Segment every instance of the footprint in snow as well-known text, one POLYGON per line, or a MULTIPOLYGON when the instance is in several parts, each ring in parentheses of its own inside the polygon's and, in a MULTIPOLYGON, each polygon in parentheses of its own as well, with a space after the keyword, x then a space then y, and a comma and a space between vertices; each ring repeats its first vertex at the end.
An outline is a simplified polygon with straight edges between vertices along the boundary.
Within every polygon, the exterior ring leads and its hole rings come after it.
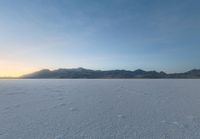
POLYGON ((63 97, 59 97, 58 100, 63 100, 64 98, 63 97))
POLYGON ((18 104, 13 107, 17 108, 22 107, 20 106, 22 105, 18 104))
POLYGON ((65 138, 61 135, 57 136, 56 135, 55 139, 63 139, 65 138))
POLYGON ((179 126, 179 123, 176 121, 172 122, 173 125, 179 126))
POLYGON ((187 119, 191 120, 189 121, 194 121, 195 117, 191 115, 187 116, 187 119))
POLYGON ((66 104, 65 103, 61 103, 61 104, 58 105, 60 106, 66 106, 66 104))
POLYGON ((117 117, 121 119, 124 119, 126 117, 124 115, 120 114, 118 114, 117 117))
POLYGON ((122 95, 118 95, 118 98, 122 98, 122 95))
POLYGON ((162 135, 161 139, 165 139, 169 138, 169 135, 166 133, 162 135))
POLYGON ((0 131, 0 137, 6 135, 6 132, 4 131, 0 131))
POLYGON ((4 110, 6 110, 6 111, 10 109, 10 107, 5 107, 4 110))
POLYGON ((75 108, 72 107, 68 109, 73 112, 74 111, 78 111, 78 109, 76 108, 75 108))
POLYGON ((63 107, 67 105, 65 103, 61 103, 56 105, 52 108, 54 108, 63 107))
POLYGON ((168 122, 166 120, 162 120, 161 123, 166 124, 168 122))
POLYGON ((190 126, 186 124, 181 124, 176 121, 172 122, 167 122, 166 120, 162 120, 161 123, 171 125, 173 125, 179 128, 188 128, 190 126))
POLYGON ((186 128, 188 126, 184 126, 184 125, 179 123, 176 121, 175 121, 170 124, 177 126, 179 128, 186 128))

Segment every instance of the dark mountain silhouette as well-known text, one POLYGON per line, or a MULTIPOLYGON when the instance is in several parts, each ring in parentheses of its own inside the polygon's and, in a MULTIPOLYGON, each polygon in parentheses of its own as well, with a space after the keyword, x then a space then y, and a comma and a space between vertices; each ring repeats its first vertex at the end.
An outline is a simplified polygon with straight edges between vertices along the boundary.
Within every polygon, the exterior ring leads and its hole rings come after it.
POLYGON ((107 71, 97 70, 93 70, 82 68, 73 68, 71 69, 63 69, 51 70, 53 71, 46 69, 42 70, 29 74, 21 76, 20 78, 28 78, 32 79, 37 78, 78 78, 89 78, 93 79, 98 78, 139 78, 200 78, 200 70, 195 69, 187 72, 182 73, 178 73, 168 74, 164 72, 150 71, 146 71, 139 69, 134 71, 122 70, 111 70, 107 71))

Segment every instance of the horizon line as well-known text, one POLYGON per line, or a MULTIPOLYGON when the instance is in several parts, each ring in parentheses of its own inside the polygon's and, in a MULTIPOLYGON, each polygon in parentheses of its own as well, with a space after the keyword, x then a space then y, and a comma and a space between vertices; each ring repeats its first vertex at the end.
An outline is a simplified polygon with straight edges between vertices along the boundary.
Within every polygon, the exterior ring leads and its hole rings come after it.
POLYGON ((135 72, 133 71, 141 70, 146 72, 153 71, 159 72, 163 72, 167 74, 178 74, 183 73, 194 70, 200 70, 197 68, 193 68, 189 70, 187 70, 183 72, 171 72, 169 73, 162 70, 159 71, 155 70, 145 70, 140 68, 134 69, 136 70, 121 69, 111 69, 107 70, 97 69, 86 68, 80 67, 76 67, 78 68, 55 68, 57 69, 42 68, 42 69, 27 73, 22 74, 18 76, 0 76, 0 79, 15 79, 20 78, 25 75, 30 74, 44 70, 54 71, 56 70, 65 69, 63 70, 70 69, 83 69, 97 71, 112 71, 119 70, 124 71, 122 70, 126 71, 130 71, 135 72))

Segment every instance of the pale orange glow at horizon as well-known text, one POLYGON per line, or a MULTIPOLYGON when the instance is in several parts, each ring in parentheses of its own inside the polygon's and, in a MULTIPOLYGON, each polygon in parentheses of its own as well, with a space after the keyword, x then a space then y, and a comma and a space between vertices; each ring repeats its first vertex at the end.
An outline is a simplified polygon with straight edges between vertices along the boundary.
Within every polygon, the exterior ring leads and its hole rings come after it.
POLYGON ((17 71, 17 70, 12 71, 14 70, 8 70, 4 71, 6 70, 1 70, 0 73, 0 77, 18 77, 31 72, 32 71, 27 71, 25 72, 21 70, 17 71))
POLYGON ((18 77, 28 73, 35 72, 33 71, 39 70, 39 68, 25 64, 19 63, 6 62, 4 61, 5 62, 0 61, 0 77, 18 77))

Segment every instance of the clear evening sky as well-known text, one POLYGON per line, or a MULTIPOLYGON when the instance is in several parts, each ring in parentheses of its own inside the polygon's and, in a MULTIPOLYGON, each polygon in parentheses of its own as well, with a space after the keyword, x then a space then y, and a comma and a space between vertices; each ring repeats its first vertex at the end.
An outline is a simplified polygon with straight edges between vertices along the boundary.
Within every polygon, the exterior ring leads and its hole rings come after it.
POLYGON ((198 0, 0 0, 0 76, 17 76, 44 68, 54 69, 59 68, 71 68, 82 67, 94 69, 108 70, 113 69, 122 69, 133 70, 137 69, 152 70, 171 72, 180 72, 189 70, 195 68, 200 68, 200 1, 198 0))

